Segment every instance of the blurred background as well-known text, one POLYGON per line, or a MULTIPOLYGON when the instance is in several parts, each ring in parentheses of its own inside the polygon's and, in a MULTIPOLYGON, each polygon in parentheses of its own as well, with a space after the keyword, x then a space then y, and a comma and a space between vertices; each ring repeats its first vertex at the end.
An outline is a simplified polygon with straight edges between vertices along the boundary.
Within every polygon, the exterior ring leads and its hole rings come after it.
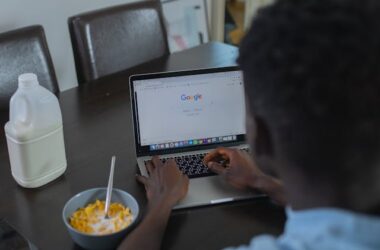
MULTIPOLYGON (((252 18, 260 7, 270 4, 274 0, 161 0, 165 21, 167 27, 170 50, 174 52, 190 48, 211 41, 218 41, 238 46, 247 29, 252 18)), ((74 61, 67 22, 68 17, 84 12, 138 1, 137 0, 22 0, 0 0, 0 33, 10 30, 30 25, 37 24, 43 25, 56 72, 61 92, 78 85, 75 72, 74 61)))

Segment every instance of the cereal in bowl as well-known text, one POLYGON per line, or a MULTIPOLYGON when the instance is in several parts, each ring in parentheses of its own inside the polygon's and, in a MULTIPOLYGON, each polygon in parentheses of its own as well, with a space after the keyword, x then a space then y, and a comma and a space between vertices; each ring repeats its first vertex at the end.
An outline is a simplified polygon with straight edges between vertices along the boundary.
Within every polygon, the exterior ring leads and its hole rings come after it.
POLYGON ((73 215, 69 218, 69 222, 72 227, 80 232, 95 235, 102 235, 114 233, 120 231, 125 228, 129 226, 132 222, 133 216, 130 209, 117 202, 111 203, 109 209, 108 214, 109 218, 105 218, 105 201, 96 200, 96 202, 88 204, 85 208, 80 208, 72 214, 73 215))

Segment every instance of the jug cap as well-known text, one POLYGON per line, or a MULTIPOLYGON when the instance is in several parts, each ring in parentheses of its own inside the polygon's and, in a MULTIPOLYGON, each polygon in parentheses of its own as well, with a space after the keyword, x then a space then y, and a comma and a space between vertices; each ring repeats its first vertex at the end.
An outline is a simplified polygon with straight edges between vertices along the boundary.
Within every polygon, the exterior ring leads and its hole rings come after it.
POLYGON ((23 88, 27 87, 31 87, 39 85, 38 84, 38 80, 36 74, 32 73, 27 73, 19 75, 18 80, 18 86, 23 88))

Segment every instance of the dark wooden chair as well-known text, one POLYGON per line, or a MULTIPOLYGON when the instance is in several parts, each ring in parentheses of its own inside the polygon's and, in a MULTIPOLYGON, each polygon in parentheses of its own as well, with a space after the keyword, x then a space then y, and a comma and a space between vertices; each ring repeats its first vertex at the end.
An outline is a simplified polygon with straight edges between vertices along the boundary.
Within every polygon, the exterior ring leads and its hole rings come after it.
POLYGON ((6 32, 0 34, 0 110, 8 110, 10 98, 16 90, 18 85, 18 75, 25 73, 35 73, 37 76, 40 84, 52 92, 57 95, 59 91, 57 80, 45 36, 44 31, 42 26, 37 25, 35 26, 30 26, 6 32))
POLYGON ((117 6, 86 13, 71 17, 68 21, 73 50, 78 81, 80 85, 103 76, 124 70, 140 64, 169 54, 168 41, 161 8, 159 1, 143 1, 141 2, 117 6))

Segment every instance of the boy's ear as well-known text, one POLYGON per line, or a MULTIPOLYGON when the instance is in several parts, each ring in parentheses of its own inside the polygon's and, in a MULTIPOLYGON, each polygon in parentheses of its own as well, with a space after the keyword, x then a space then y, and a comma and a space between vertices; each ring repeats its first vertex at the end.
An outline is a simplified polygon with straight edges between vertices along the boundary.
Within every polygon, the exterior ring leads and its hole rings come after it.
POLYGON ((255 155, 258 157, 262 156, 269 157, 269 158, 274 157, 274 152, 272 136, 271 132, 267 124, 261 117, 256 116, 252 119, 254 119, 255 129, 255 137, 253 143, 253 144, 255 151, 255 155))
POLYGON ((266 123, 261 117, 257 116, 253 116, 247 112, 246 120, 247 134, 247 138, 252 150, 252 154, 260 169, 265 173, 272 176, 277 176, 275 165, 274 146, 270 129, 266 123))

